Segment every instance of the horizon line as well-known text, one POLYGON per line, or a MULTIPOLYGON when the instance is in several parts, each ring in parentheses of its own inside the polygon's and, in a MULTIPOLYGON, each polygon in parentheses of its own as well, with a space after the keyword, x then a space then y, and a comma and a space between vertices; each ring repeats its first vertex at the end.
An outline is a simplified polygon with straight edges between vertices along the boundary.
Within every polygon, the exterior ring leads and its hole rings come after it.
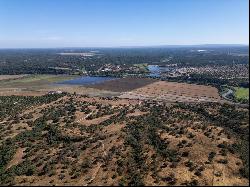
POLYGON ((109 46, 85 46, 77 47, 71 46, 46 47, 0 47, 0 49, 55 49, 72 48, 146 48, 163 47, 194 47, 203 46, 207 47, 212 46, 222 46, 220 47, 227 46, 242 46, 249 47, 249 44, 231 43, 233 44, 222 44, 224 43, 218 44, 209 43, 205 44, 170 44, 152 45, 133 45, 109 46))

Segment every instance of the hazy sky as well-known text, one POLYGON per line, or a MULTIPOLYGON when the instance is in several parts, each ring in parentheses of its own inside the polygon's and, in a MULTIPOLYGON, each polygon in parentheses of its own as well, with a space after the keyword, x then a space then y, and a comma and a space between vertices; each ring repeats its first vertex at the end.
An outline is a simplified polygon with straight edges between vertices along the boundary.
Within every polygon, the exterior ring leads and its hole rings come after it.
POLYGON ((86 47, 151 45, 190 44, 248 44, 249 36, 249 9, 248 0, 0 0, 0 48, 19 47, 86 47))

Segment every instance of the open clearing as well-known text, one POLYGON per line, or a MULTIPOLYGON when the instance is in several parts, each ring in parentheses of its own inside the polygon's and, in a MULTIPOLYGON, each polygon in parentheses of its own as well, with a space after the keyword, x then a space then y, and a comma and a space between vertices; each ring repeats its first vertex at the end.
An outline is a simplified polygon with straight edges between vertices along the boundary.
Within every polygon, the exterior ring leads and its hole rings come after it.
POLYGON ((71 75, 4 75, 0 77, 0 95, 33 95, 31 94, 38 95, 45 94, 47 90, 46 91, 46 87, 48 89, 55 87, 56 86, 52 86, 54 82, 55 83, 60 81, 72 79, 76 77, 77 76, 71 75), (45 93, 43 90, 40 89, 45 89, 45 93))
POLYGON ((27 76, 29 75, 24 74, 22 75, 0 75, 0 81, 3 80, 17 79, 27 76))
MULTIPOLYGON (((1 80, 1 85, 0 87, 25 87, 40 86, 46 84, 53 83, 61 81, 75 78, 77 76, 71 75, 35 75, 19 76, 19 77, 15 75, 10 75, 8 76, 8 80, 4 79, 0 79, 1 80)), ((6 75, 4 76, 6 77, 6 75)))
MULTIPOLYGON (((154 100, 174 102, 217 102, 222 101, 216 88, 211 86, 172 82, 163 81, 159 81, 155 79, 145 78, 134 78, 130 77, 112 80, 90 85, 80 86, 82 85, 64 85, 52 84, 64 80, 72 79, 76 77, 72 75, 28 75, 28 76, 17 78, 16 79, 2 80, 0 82, 0 95, 42 95, 47 93, 51 91, 60 91, 67 92, 72 94, 74 93, 82 95, 96 96, 103 97, 113 97, 117 96, 121 98, 135 99, 146 100, 154 100)), ((239 88, 238 92, 241 97, 248 92, 239 88)))
POLYGON ((246 99, 248 100, 249 98, 249 88, 244 88, 236 87, 234 88, 235 90, 235 95, 237 100, 246 99))
POLYGON ((215 87, 209 86, 200 85, 183 83, 171 82, 162 81, 158 81, 148 85, 141 88, 139 88, 129 92, 126 92, 119 97, 122 98, 126 98, 137 99, 146 100, 144 99, 160 100, 176 102, 176 101, 183 102, 199 102, 203 101, 212 102, 216 102, 220 100, 220 97, 218 91, 215 87))

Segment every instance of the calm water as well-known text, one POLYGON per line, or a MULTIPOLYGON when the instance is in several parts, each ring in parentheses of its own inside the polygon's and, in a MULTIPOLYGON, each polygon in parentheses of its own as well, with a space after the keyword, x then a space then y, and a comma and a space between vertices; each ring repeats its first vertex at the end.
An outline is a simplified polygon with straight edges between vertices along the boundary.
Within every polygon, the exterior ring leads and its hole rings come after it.
POLYGON ((102 77, 88 76, 84 76, 82 77, 70 80, 63 81, 59 82, 56 83, 58 84, 62 84, 77 85, 87 85, 99 83, 104 82, 110 80, 117 79, 113 77, 102 77))
MULTIPOLYGON (((99 83, 111 80, 118 79, 113 77, 108 77, 90 76, 82 76, 84 77, 77 78, 70 80, 68 80, 55 83, 57 84, 61 84, 76 85, 87 85, 99 83)), ((160 67, 157 65, 148 65, 148 68, 150 72, 148 76, 151 77, 160 77, 162 73, 171 71, 171 68, 165 67, 160 67)))
POLYGON ((152 77, 160 77, 160 74, 165 72, 169 72, 170 70, 170 68, 166 67, 160 67, 157 65, 148 65, 148 68, 150 72, 149 76, 152 77))

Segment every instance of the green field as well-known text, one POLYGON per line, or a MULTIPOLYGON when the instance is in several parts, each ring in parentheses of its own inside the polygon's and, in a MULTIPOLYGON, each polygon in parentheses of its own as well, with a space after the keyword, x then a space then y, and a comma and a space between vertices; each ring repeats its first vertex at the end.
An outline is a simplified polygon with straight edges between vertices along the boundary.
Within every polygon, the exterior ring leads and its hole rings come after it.
POLYGON ((21 78, 9 80, 4 80, 0 81, 1 85, 0 87, 24 87, 39 86, 46 85, 51 83, 55 83, 60 81, 72 79, 76 78, 78 76, 72 75, 29 75, 31 76, 26 76, 21 78))
POLYGON ((134 64, 135 67, 138 67, 141 71, 148 72, 149 71, 148 68, 148 64, 147 63, 144 63, 140 64, 134 64))
POLYGON ((237 100, 249 100, 249 88, 234 87, 235 92, 235 96, 237 100))

